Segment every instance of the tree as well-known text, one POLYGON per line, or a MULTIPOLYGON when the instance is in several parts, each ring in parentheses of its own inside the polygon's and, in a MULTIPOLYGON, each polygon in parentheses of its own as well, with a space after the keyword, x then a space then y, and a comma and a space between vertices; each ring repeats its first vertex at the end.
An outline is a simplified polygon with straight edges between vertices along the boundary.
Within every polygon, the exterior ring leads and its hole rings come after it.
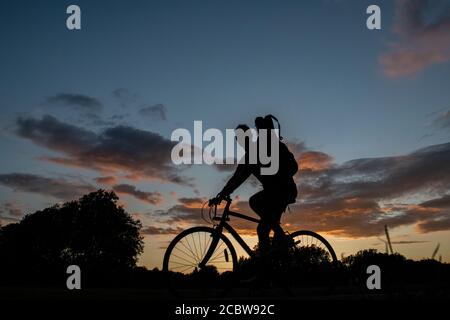
POLYGON ((98 190, 82 197, 78 200, 50 207, 26 216, 18 223, 5 226, 0 229, 0 267, 1 271, 7 274, 16 274, 21 277, 25 275, 47 275, 48 279, 64 273, 68 265, 75 264, 80 266, 84 272, 107 275, 114 273, 123 273, 135 267, 137 259, 143 248, 143 241, 140 235, 141 223, 130 216, 122 207, 117 205, 118 197, 112 192, 98 190))

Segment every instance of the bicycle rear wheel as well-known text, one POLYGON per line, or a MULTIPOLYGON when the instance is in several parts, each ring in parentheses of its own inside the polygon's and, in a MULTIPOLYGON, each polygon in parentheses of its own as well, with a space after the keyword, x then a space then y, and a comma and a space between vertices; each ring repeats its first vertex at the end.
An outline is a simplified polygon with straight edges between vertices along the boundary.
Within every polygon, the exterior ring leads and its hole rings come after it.
POLYGON ((293 232, 290 236, 289 253, 280 260, 278 271, 279 279, 284 285, 287 291, 290 295, 313 294, 315 290, 319 294, 332 290, 334 287, 338 261, 335 253, 332 247, 327 240, 315 232, 306 230, 293 232))
POLYGON ((233 272, 237 265, 237 256, 235 250, 227 237, 221 233, 218 235, 214 229, 209 227, 193 227, 182 232, 172 240, 167 249, 164 257, 163 266, 169 289, 173 294, 180 298, 211 298, 223 296, 232 287, 234 276, 233 272), (213 253, 203 268, 199 267, 209 248, 216 243, 213 253), (219 237, 214 242, 214 236, 219 237))

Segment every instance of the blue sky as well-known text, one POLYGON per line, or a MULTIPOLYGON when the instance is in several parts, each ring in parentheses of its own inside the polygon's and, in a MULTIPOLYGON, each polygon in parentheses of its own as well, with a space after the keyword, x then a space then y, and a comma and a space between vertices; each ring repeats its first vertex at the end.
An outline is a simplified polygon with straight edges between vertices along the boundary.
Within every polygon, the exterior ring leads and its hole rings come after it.
POLYGON ((72 32, 65 28, 65 1, 32 4, 28 2, 12 1, 3 4, 1 36, 6 50, 2 50, 2 107, 7 113, 30 112, 47 96, 60 92, 78 92, 106 99, 115 88, 126 88, 140 95, 145 103, 164 103, 169 110, 171 122, 190 126, 193 119, 202 119, 212 127, 233 127, 237 121, 251 122, 256 112, 277 112, 288 135, 307 141, 309 145, 326 150, 340 161, 358 157, 402 153, 443 139, 419 140, 429 132, 427 114, 447 108, 450 93, 444 89, 450 74, 448 65, 432 66, 422 74, 400 79, 385 78, 378 63, 379 56, 386 51, 393 36, 389 31, 393 17, 393 2, 381 2, 383 31, 369 31, 365 26, 367 2, 313 1, 287 1, 277 5, 274 1, 150 2, 135 2, 132 6, 120 1, 79 2, 82 12, 82 31, 72 32))
MULTIPOLYGON (((62 122, 98 133, 112 126, 123 125, 157 133, 168 139, 175 128, 192 128, 194 120, 203 120, 204 127, 233 128, 239 123, 252 124, 255 116, 273 113, 281 120, 283 135, 290 141, 304 142, 306 149, 327 154, 337 166, 354 159, 402 156, 424 147, 449 142, 449 131, 445 124, 445 113, 450 107, 450 67, 447 48, 429 39, 448 40, 449 1, 437 1, 419 8, 423 20, 422 31, 405 36, 394 29, 403 27, 396 1, 378 1, 382 14, 382 30, 367 30, 365 9, 372 1, 132 1, 76 1, 82 12, 82 31, 66 30, 66 7, 74 1, 5 1, 0 4, 0 37, 2 42, 0 54, 0 107, 2 111, 0 147, 4 152, 0 162, 2 174, 17 173, 37 174, 83 184, 96 185, 93 179, 104 174, 91 168, 67 166, 39 159, 44 155, 58 155, 62 152, 14 132, 18 116, 39 119, 48 114, 62 122), (78 94, 97 99, 103 107, 97 116, 105 123, 96 124, 81 115, 79 108, 67 108, 48 102, 49 98, 65 93, 78 94), (401 70, 383 62, 383 57, 393 60, 391 52, 409 53, 418 49, 421 57, 401 70), (164 106, 166 120, 143 117, 138 110, 160 104, 164 106), (426 23, 436 23, 442 32, 432 33, 426 23), (114 94, 119 88, 123 94, 121 100, 114 94)), ((137 181, 119 180, 149 192, 160 192, 166 200, 163 204, 153 206, 129 196, 123 197, 130 212, 140 213, 149 224, 154 220, 149 212, 166 209, 177 202, 177 197, 211 196, 219 190, 227 174, 203 166, 186 170, 185 175, 195 179, 195 188, 145 179, 137 181)), ((0 189, 0 202, 13 202, 25 212, 62 200, 4 185, 0 189)), ((248 187, 242 191, 245 199, 253 188, 248 187)))

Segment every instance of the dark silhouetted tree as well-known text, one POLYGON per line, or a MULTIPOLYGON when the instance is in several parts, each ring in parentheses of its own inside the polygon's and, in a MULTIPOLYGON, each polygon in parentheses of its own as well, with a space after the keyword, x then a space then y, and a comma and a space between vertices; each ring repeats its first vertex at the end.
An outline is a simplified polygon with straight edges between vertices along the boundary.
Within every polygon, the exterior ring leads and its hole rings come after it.
POLYGON ((139 221, 133 219, 122 207, 117 204, 118 197, 112 192, 98 190, 82 197, 78 200, 51 207, 25 216, 19 223, 6 225, 0 229, 0 270, 3 274, 16 275, 20 278, 29 280, 29 276, 45 281, 64 274, 67 266, 73 264, 79 265, 85 274, 101 274, 107 277, 111 275, 124 273, 135 267, 137 259, 143 248, 143 242, 140 233, 141 225, 139 221))

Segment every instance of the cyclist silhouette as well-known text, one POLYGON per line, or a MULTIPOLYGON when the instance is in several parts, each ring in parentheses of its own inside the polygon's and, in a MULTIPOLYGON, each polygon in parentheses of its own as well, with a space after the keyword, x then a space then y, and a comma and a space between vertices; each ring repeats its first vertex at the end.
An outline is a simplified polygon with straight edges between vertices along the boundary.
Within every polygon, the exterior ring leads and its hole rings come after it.
MULTIPOLYGON (((279 142, 279 167, 277 172, 272 175, 261 175, 261 168, 269 165, 262 165, 259 159, 259 151, 256 164, 250 164, 248 156, 251 143, 256 143, 256 147, 259 148, 259 133, 261 129, 274 130, 273 119, 278 120, 271 115, 264 117, 256 117, 255 124, 258 134, 256 142, 252 142, 251 138, 246 140, 242 146, 245 150, 246 161, 238 165, 236 171, 219 194, 214 198, 210 200, 210 204, 216 204, 234 192, 252 173, 262 185, 263 189, 249 198, 249 204, 251 209, 259 215, 261 219, 257 227, 257 231, 259 243, 259 249, 263 267, 267 263, 266 259, 270 242, 270 231, 274 230, 274 239, 283 240, 285 235, 283 230, 280 225, 281 216, 289 204, 294 203, 297 195, 297 188, 292 176, 298 171, 298 166, 293 154, 289 151, 287 146, 282 142, 274 135, 268 134, 267 145, 267 149, 270 153, 271 140, 274 136, 279 142)), ((251 129, 246 125, 241 124, 236 129, 240 129, 252 136, 246 132, 251 129)))

